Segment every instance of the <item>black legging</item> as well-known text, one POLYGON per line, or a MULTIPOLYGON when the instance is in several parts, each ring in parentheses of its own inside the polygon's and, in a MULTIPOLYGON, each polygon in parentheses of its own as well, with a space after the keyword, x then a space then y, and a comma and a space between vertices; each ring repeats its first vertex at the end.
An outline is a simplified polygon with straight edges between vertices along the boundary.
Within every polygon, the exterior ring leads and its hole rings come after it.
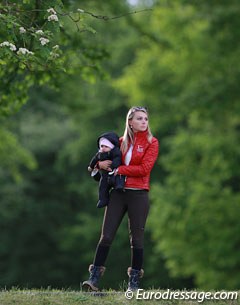
POLYGON ((130 242, 132 250, 132 268, 140 269, 143 262, 144 233, 145 224, 149 210, 149 206, 148 191, 144 190, 130 190, 126 189, 123 193, 112 189, 110 196, 110 201, 105 211, 104 219, 102 228, 102 232, 96 252, 94 262, 95 265, 104 265, 105 261, 107 257, 108 251, 114 238, 118 228, 126 212, 128 213, 128 222, 129 228, 130 242))

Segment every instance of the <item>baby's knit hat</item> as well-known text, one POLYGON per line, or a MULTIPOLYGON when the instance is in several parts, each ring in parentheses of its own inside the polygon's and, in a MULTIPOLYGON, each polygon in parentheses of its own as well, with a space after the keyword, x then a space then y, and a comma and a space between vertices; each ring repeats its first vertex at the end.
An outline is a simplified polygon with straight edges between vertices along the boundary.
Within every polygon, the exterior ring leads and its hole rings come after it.
POLYGON ((114 144, 112 143, 107 139, 103 137, 101 139, 100 137, 99 143, 99 147, 101 147, 101 145, 107 146, 108 147, 112 149, 114 148, 114 144))

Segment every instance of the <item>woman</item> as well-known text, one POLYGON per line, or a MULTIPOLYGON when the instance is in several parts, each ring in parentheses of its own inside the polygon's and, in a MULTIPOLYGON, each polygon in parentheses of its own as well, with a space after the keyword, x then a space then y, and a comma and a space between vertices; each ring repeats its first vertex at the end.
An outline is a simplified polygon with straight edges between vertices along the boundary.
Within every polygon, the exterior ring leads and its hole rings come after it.
MULTIPOLYGON (((120 192, 113 189, 110 195, 110 202, 106 208, 103 223, 101 236, 97 247, 93 264, 89 266, 90 277, 87 281, 83 282, 83 288, 87 288, 94 291, 98 291, 98 283, 105 270, 104 265, 112 242, 116 232, 125 214, 128 213, 128 217, 131 249, 131 267, 129 267, 127 272, 129 277, 128 288, 132 290, 138 289, 139 285, 139 280, 143 275, 142 264, 143 266, 143 255, 144 229, 149 209, 149 200, 148 195, 149 187, 150 173, 157 158, 159 146, 157 139, 152 136, 148 122, 148 113, 146 108, 142 107, 132 107, 128 112, 126 119, 126 125, 123 137, 120 139, 122 156, 122 164, 115 171, 115 175, 122 175, 126 176, 124 192, 120 192)), ((99 168, 106 170, 110 170, 111 160, 99 162, 99 168)))

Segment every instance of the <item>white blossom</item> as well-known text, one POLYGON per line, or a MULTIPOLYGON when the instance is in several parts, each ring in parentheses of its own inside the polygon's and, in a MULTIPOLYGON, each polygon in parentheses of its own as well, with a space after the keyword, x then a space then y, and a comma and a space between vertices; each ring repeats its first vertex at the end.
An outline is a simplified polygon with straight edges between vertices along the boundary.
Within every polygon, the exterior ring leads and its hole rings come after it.
POLYGON ((6 41, 2 43, 1 42, 0 47, 5 47, 3 46, 9 47, 11 51, 16 51, 17 49, 15 45, 7 41, 6 41))
POLYGON ((18 55, 22 55, 20 54, 25 55, 34 55, 34 53, 25 48, 19 48, 19 50, 17 52, 18 55))
POLYGON ((80 9, 77 9, 78 12, 83 13, 84 13, 84 10, 80 9))
POLYGON ((10 43, 7 41, 3 42, 0 44, 0 47, 5 46, 9 46, 10 43))
POLYGON ((58 21, 58 16, 55 14, 53 14, 48 17, 48 21, 58 21))
POLYGON ((50 56, 53 58, 58 58, 60 55, 59 54, 54 52, 50 52, 50 56))
POLYGON ((41 30, 37 30, 35 33, 38 35, 43 35, 45 33, 41 30))
POLYGON ((53 8, 49 8, 47 11, 48 13, 56 15, 57 14, 55 10, 53 8))
POLYGON ((56 45, 52 47, 52 51, 50 52, 50 56, 54 59, 59 57, 61 55, 56 52, 59 50, 59 45, 56 45))
POLYGON ((42 46, 43 45, 47 45, 45 44, 49 43, 49 39, 42 37, 40 38, 39 39, 39 40, 42 46))
POLYGON ((9 46, 11 51, 16 51, 17 49, 15 45, 11 43, 10 44, 9 46))
POLYGON ((22 34, 26 33, 26 29, 24 27, 20 27, 19 30, 20 34, 22 34))

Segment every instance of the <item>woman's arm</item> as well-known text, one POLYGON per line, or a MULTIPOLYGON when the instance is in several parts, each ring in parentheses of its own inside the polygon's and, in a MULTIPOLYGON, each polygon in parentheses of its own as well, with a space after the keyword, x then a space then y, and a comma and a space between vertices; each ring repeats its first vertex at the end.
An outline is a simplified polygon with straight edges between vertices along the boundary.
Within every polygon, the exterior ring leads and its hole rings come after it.
POLYGON ((112 163, 112 161, 110 160, 106 160, 102 161, 99 161, 98 164, 98 168, 101 169, 108 171, 112 171, 111 167, 110 167, 112 163))

